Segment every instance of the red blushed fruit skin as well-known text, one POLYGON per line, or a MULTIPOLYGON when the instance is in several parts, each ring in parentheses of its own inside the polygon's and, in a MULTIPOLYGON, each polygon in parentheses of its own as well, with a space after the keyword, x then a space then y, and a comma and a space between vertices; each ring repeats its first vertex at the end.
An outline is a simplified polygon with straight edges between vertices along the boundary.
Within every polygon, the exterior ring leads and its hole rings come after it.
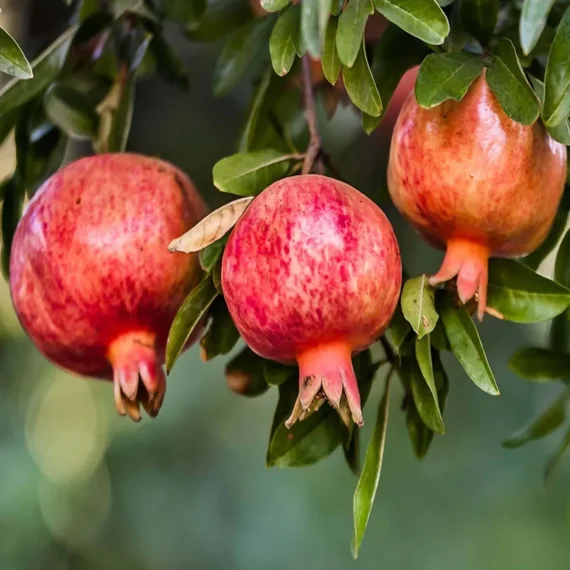
POLYGON ((432 284, 452 278, 459 273, 458 282, 460 296, 465 303, 479 288, 479 317, 484 312, 488 257, 517 257, 530 253, 541 244, 550 229, 563 192, 566 174, 566 147, 552 139, 540 122, 527 126, 515 122, 506 115, 488 85, 484 72, 471 86, 461 102, 448 101, 428 110, 420 108, 413 93, 408 97, 397 120, 392 139, 388 172, 388 184, 392 200, 400 211, 429 243, 448 252, 440 273, 432 280, 432 284))
MULTIPOLYGON (((306 377, 312 375, 303 371, 304 365, 320 367, 324 358, 333 368, 338 360, 344 374, 353 376, 350 355, 368 348, 385 330, 395 310, 401 286, 401 263, 398 245, 390 223, 380 208, 358 191, 344 183, 320 175, 305 175, 286 178, 271 185, 252 202, 233 230, 224 252, 221 283, 225 299, 236 326, 251 349, 263 357, 284 363, 300 362, 301 368, 301 390, 306 377)), ((333 388, 333 405, 339 401, 338 385, 333 388)), ((314 374, 326 376, 323 370, 316 370, 314 374)), ((308 397, 304 409, 313 401, 308 397)))
POLYGON ((142 375, 161 374, 151 367, 163 364, 166 340, 172 320, 188 292, 199 282, 201 272, 197 255, 172 255, 167 249, 169 242, 197 223, 207 212, 206 206, 186 176, 174 166, 158 159, 132 154, 103 154, 78 160, 64 167, 43 184, 28 205, 15 233, 10 264, 10 288, 13 303, 22 325, 40 351, 50 360, 68 370, 92 377, 113 379, 113 367, 126 367, 131 382, 130 390, 137 391, 138 367, 128 360, 156 358, 156 362, 146 362, 142 375))

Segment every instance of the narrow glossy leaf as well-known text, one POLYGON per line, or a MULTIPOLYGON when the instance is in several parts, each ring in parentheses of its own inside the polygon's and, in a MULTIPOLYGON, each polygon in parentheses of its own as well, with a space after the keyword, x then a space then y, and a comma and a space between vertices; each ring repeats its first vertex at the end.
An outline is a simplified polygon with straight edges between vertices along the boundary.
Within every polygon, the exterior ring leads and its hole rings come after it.
POLYGON ((343 67, 342 71, 344 84, 348 95, 353 104, 361 110, 371 116, 380 116, 383 107, 377 87, 372 76, 369 64, 367 59, 364 42, 363 42, 357 58, 352 68, 347 67, 343 67))
POLYGON ((26 80, 15 78, 4 86, 0 92, 0 117, 11 110, 29 101, 57 77, 63 66, 70 46, 78 26, 76 25, 71 27, 65 32, 31 63, 34 77, 26 80))
POLYGON ((207 0, 193 0, 180 2, 180 0, 160 0, 160 5, 164 14, 167 19, 174 21, 184 26, 188 29, 197 29, 205 15, 208 3, 207 0))
POLYGON ((324 41, 328 21, 333 10, 333 4, 338 3, 339 0, 318 0, 319 13, 318 14, 318 22, 319 40, 321 48, 323 47, 324 41))
POLYGON ((388 332, 395 348, 399 350, 408 335, 412 330, 410 323, 406 319, 403 314, 400 303, 398 303, 393 317, 388 328, 388 332))
POLYGON ((260 0, 261 7, 268 12, 276 12, 281 10, 289 4, 291 0, 260 0))
POLYGON ((410 279, 404 284, 401 299, 401 305, 403 314, 406 319, 420 338, 431 332, 435 327, 439 318, 434 305, 434 289, 429 286, 427 275, 423 275, 410 279))
POLYGON ((470 34, 484 45, 488 43, 492 36, 497 23, 499 8, 499 0, 460 0, 459 11, 462 26, 470 34))
POLYGON ((434 433, 424 422, 421 418, 415 405, 410 405, 406 415, 406 425, 409 437, 413 447, 414 453, 419 460, 423 459, 427 453, 434 437, 434 433))
POLYGON ((338 22, 338 27, 336 37, 336 43, 338 54, 342 63, 346 66, 351 67, 354 65, 362 44, 367 18, 375 12, 371 0, 350 0, 340 16, 338 22))
POLYGON ((20 185, 18 185, 13 177, 2 182, 2 195, 3 195, 1 220, 2 222, 2 269, 5 277, 8 278, 9 274, 10 256, 13 237, 18 223, 22 213, 24 198, 24 192, 20 185))
POLYGON ((449 99, 459 101, 463 98, 472 82, 481 74, 485 63, 481 57, 461 51, 461 52, 433 54, 426 57, 422 62, 415 87, 415 93, 418 103, 425 108, 432 108, 449 99))
POLYGON ((562 354, 542 348, 536 347, 528 347, 517 350, 509 359, 509 368, 520 376, 526 379, 535 381, 544 382, 560 379, 570 378, 570 355, 566 354, 562 354))
MULTIPOLYGON (((550 135, 557 141, 565 145, 570 145, 570 120, 568 119, 556 125, 552 126, 545 125, 550 135)), ((536 78, 531 76, 531 81, 535 91, 539 98, 543 106, 544 103, 544 84, 536 78)))
POLYGON ((543 118, 546 126, 556 126, 569 118, 570 110, 570 6, 568 6, 558 27, 550 51, 545 76, 545 92, 543 112, 543 118))
POLYGON ((12 36, 4 29, 0 26, 0 71, 20 79, 29 79, 34 76, 32 69, 22 50, 12 36))
POLYGON ((449 23, 445 14, 435 0, 374 0, 374 4, 377 10, 389 20, 409 34, 429 44, 441 45, 450 31, 449 23))
MULTIPOLYGON (((432 360, 432 352, 431 348, 430 335, 426 335, 422 339, 416 338, 415 351, 416 359, 423 378, 431 396, 432 403, 429 403, 424 387, 421 387, 414 396, 414 400, 418 396, 423 396, 421 399, 425 402, 424 407, 429 408, 425 411, 433 418, 429 427, 439 433, 445 433, 442 416, 439 405, 433 365, 432 360)), ((415 405, 420 409, 417 400, 415 405)), ((412 390, 414 390, 414 384, 412 384, 412 390)), ((418 386, 421 383, 417 382, 418 386)))
POLYGON ((294 366, 288 366, 269 360, 265 360, 264 365, 264 373, 267 384, 271 386, 278 386, 294 378, 298 378, 298 368, 294 366))
POLYGON ((570 229, 565 235, 560 244, 557 254, 555 266, 555 281, 566 287, 570 287, 570 229))
POLYGON ((548 15, 555 0, 524 0, 519 26, 520 42, 524 54, 529 55, 536 45, 543 31, 546 24, 548 15))
POLYGON ((440 319, 435 328, 430 334, 430 341, 432 345, 436 350, 441 351, 445 350, 449 351, 451 350, 443 325, 440 319))
MULTIPOLYGON (((257 136, 258 130, 270 102, 269 97, 270 86, 275 75, 271 69, 267 69, 263 74, 259 82, 256 87, 250 104, 246 122, 239 144, 239 152, 245 152, 255 150, 255 145, 259 137, 257 136)), ((265 124, 269 121, 262 121, 265 124)))
POLYGON ((499 395, 500 392, 489 364, 476 327, 464 306, 455 307, 449 297, 443 295, 440 311, 439 311, 452 352, 472 381, 482 390, 491 395, 499 395))
POLYGON ((211 321, 207 330, 200 340, 201 352, 201 357, 203 361, 208 361, 220 355, 228 354, 234 347, 240 336, 234 323, 230 315, 225 301, 223 296, 218 296, 214 301, 209 312, 209 317, 211 321))
POLYGON ((549 347, 554 351, 558 353, 567 353, 570 349, 570 322, 568 314, 568 310, 553 319, 552 322, 549 333, 549 347))
POLYGON ((298 50, 302 51, 299 55, 304 54, 300 25, 300 18, 301 10, 300 6, 292 6, 280 15, 272 31, 269 42, 269 48, 273 69, 278 75, 283 76, 289 72, 293 64, 298 50))
POLYGON ((558 465, 564 456, 570 449, 570 427, 565 433, 561 441, 548 461, 546 467, 545 466, 544 479, 545 483, 549 481, 558 465))
POLYGON ((546 436, 553 432, 564 423, 566 416, 566 409, 568 397, 568 392, 564 392, 545 410, 538 415, 530 424, 522 428, 507 440, 503 441, 502 445, 506 448, 510 449, 519 447, 533 440, 537 440, 546 436))
POLYGON ((156 29, 152 37, 149 47, 150 51, 154 57, 156 64, 156 70, 161 77, 167 82, 187 91, 189 84, 189 75, 184 63, 180 57, 162 35, 161 31, 156 29))
POLYGON ((326 31, 322 57, 321 60, 323 73, 326 79, 331 85, 335 85, 338 79, 342 65, 341 62, 336 45, 336 40, 338 25, 338 18, 333 16, 329 19, 326 31))
POLYGON ((172 369, 175 362, 180 354, 193 331, 204 316, 218 294, 211 277, 207 276, 189 294, 178 311, 171 326, 168 337, 166 351, 166 367, 168 374, 172 369))
POLYGON ((565 229, 568 218, 568 213, 562 210, 558 210, 555 217, 552 228, 544 242, 532 253, 520 260, 521 263, 534 270, 536 270, 558 243, 565 229))
POLYGON ((346 429, 341 422, 339 415, 332 407, 326 404, 303 420, 294 423, 289 430, 285 426, 285 421, 293 408, 298 392, 298 383, 294 381, 282 383, 279 387, 279 399, 275 415, 266 461, 267 467, 299 467, 311 465, 329 456, 342 442, 346 433, 346 429))
POLYGON ((489 86, 497 97, 505 113, 512 119, 520 123, 529 125, 535 122, 540 113, 540 102, 530 85, 525 75, 513 44, 509 39, 502 38, 498 43, 495 49, 495 58, 487 70, 486 79, 489 86))
POLYGON ((196 252, 201 250, 218 240, 231 230, 245 211, 253 199, 253 197, 246 197, 227 203, 208 215, 186 233, 172 241, 168 247, 169 251, 175 251, 187 253, 196 252))
POLYGON ((99 126, 99 117, 95 109, 87 97, 72 88, 62 84, 54 83, 48 89, 44 97, 44 104, 46 112, 51 121, 63 130, 68 136, 79 139, 92 138, 96 136, 99 126))
POLYGON ((112 126, 109 137, 108 148, 108 152, 121 152, 125 151, 129 135, 134 107, 135 87, 135 81, 132 75, 122 85, 120 102, 114 114, 113 119, 112 126))
POLYGON ((368 523, 378 487, 382 467, 389 413, 389 404, 391 381, 391 374, 387 378, 384 394, 381 400, 373 433, 366 450, 365 460, 355 493, 353 505, 354 527, 354 534, 351 546, 353 557, 357 558, 365 531, 368 523))
POLYGON ((251 398, 259 396, 265 393, 269 387, 265 381, 263 371, 264 359, 253 352, 250 348, 246 346, 234 357, 227 364, 225 370, 226 381, 231 391, 242 396, 251 398))
POLYGON ((550 319, 563 312, 570 306, 570 291, 555 282, 536 273, 531 269, 516 261, 505 259, 492 259, 489 263, 488 305, 498 311, 508 320, 520 323, 535 323, 550 319))
POLYGON ((199 256, 201 268, 207 272, 211 271, 219 260, 221 259, 229 234, 226 235, 200 251, 199 256))
POLYGON ((272 183, 283 177, 286 173, 293 157, 289 154, 272 149, 247 153, 239 153, 222 159, 215 164, 213 170, 213 184, 221 191, 243 196, 253 196, 259 193, 272 183))
POLYGON ((353 429, 349 439, 343 446, 343 449, 345 460, 352 473, 358 477, 360 474, 360 431, 357 429, 353 429))
POLYGON ((225 45, 219 57, 214 70, 214 92, 217 97, 227 94, 241 79, 252 76, 262 69, 269 58, 268 41, 275 22, 275 16, 267 16, 263 18, 258 18, 244 25, 234 32, 225 45))
POLYGON ((309 53, 313 58, 319 58, 321 46, 319 28, 319 20, 320 0, 304 0, 301 4, 301 28, 304 45, 306 45, 309 53))
POLYGON ((218 292, 223 295, 221 284, 221 272, 222 260, 221 256, 212 268, 211 273, 214 286, 218 292))

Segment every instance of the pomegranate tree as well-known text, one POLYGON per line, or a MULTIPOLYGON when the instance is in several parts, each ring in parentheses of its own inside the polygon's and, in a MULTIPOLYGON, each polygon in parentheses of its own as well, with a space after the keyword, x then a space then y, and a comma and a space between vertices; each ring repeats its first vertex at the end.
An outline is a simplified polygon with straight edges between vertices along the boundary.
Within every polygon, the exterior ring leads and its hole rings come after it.
POLYGON ((541 122, 523 125, 509 118, 488 85, 484 73, 472 85, 463 99, 459 102, 449 100, 431 109, 422 108, 411 93, 401 112, 394 130, 391 147, 388 174, 389 192, 396 206, 430 244, 447 250, 441 269, 429 280, 433 286, 457 277, 457 293, 464 304, 476 295, 478 299, 478 317, 482 318, 486 308, 489 257, 519 257, 534 251, 545 239, 553 222, 563 192, 566 176, 566 147, 553 139, 541 122))
POLYGON ((287 364, 297 362, 299 366, 299 396, 288 422, 288 426, 320 406, 324 398, 345 417, 348 409, 355 424, 363 424, 358 386, 351 362, 351 356, 369 347, 385 330, 395 310, 401 286, 401 263, 398 245, 390 223, 380 208, 354 188, 337 180, 317 175, 302 175, 275 182, 253 201, 232 232, 223 255, 221 285, 230 313, 239 331, 252 350, 263 357, 287 364))
POLYGON ((174 256, 166 250, 170 240, 193 225, 205 215, 206 207, 193 185, 180 170, 159 159, 132 154, 103 154, 78 160, 64 167, 43 184, 28 205, 15 233, 10 264, 10 290, 14 306, 23 327, 39 350, 54 363, 78 374, 113 381, 116 406, 120 414, 140 420, 140 403, 151 417, 157 414, 164 398, 166 383, 162 366, 167 336, 173 318, 186 295, 202 276, 197 256, 174 256))

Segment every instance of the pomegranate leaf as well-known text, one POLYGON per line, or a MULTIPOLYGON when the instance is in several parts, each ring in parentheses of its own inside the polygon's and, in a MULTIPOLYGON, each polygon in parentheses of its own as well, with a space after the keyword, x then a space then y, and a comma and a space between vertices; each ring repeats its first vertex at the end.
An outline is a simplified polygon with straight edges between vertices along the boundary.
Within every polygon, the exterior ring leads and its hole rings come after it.
POLYGON ((156 25, 153 29, 153 35, 149 47, 149 51, 156 63, 156 70, 163 80, 180 88, 185 91, 189 88, 189 77, 188 72, 183 61, 163 35, 162 31, 156 25))
POLYGON ((412 394, 417 408, 420 415, 428 427, 434 431, 441 434, 445 433, 442 415, 439 406, 438 397, 432 360, 432 352, 429 334, 421 338, 416 338, 415 350, 417 365, 412 360, 411 381, 412 394))
POLYGON ((269 48, 272 66, 276 74, 280 76, 286 75, 290 70, 295 60, 296 55, 303 56, 306 50, 300 30, 300 6, 296 5, 289 8, 282 13, 279 17, 273 28, 269 41, 269 48))
POLYGON ((496 96, 506 114, 512 119, 522 124, 529 125, 535 122, 540 113, 540 101, 532 89, 524 72, 513 44, 509 39, 501 38, 494 49, 495 56, 487 71, 486 79, 489 86, 496 96))
MULTIPOLYGON (((567 119, 556 125, 552 126, 546 126, 547 130, 554 139, 564 145, 570 145, 570 120, 567 119)), ((534 89, 540 100, 542 105, 544 104, 544 84, 538 79, 532 76, 531 77, 531 81, 533 85, 534 89)))
POLYGON ((450 346, 446 336, 444 327, 440 320, 439 320, 433 331, 430 334, 430 340, 431 344, 436 350, 441 351, 445 350, 450 351, 450 346))
POLYGON ((304 43, 313 59, 319 58, 321 54, 321 49, 324 42, 325 34, 328 20, 330 16, 333 0, 304 0, 301 3, 301 29, 304 43))
POLYGON ((264 115, 267 113, 267 108, 270 102, 268 94, 271 84, 276 75, 268 68, 262 75, 260 80, 255 88, 254 94, 251 100, 246 123, 241 136, 238 151, 245 152, 255 150, 255 143, 260 125, 265 125, 267 122, 264 115))
POLYGON ((465 95, 472 82, 481 74, 484 66, 483 59, 479 56, 463 52, 432 54, 426 57, 421 64, 415 87, 415 95, 419 104, 426 109, 432 108, 449 99, 460 101, 465 95))
POLYGON ((562 354, 570 350, 569 342, 570 340, 570 316, 567 310, 565 312, 559 315, 552 320, 552 322, 549 333, 549 345, 552 350, 562 354))
POLYGON ((166 368, 169 374, 195 328, 200 322, 217 296, 218 292, 214 285, 212 278, 208 275, 189 293, 177 313, 174 319, 169 332, 166 349, 166 368))
MULTIPOLYGON (((158 18, 154 12, 145 4, 144 0, 114 0, 111 6, 115 17, 118 19, 126 13, 135 14, 154 22, 158 22, 158 18)), ((189 3, 191 4, 195 1, 200 3, 200 0, 192 0, 194 1, 189 3)))
POLYGON ((214 42, 234 31, 251 19, 251 12, 249 3, 240 1, 230 0, 220 0, 213 2, 208 2, 205 13, 201 19, 198 27, 194 27, 185 30, 185 34, 191 41, 214 42))
POLYGON ((570 427, 565 433, 562 439, 552 455, 548 461, 545 468, 544 475, 544 480, 546 484, 551 478, 554 472, 560 461, 570 448, 570 427))
POLYGON ((399 351, 402 345, 411 331, 411 326, 409 322, 403 315, 400 302, 398 303, 393 317, 388 328, 388 332, 395 349, 399 351))
POLYGON ((229 236, 227 233, 225 236, 201 250, 199 254, 200 264, 203 270, 207 272, 211 271, 221 257, 229 236))
POLYGON ((323 73, 326 79, 331 85, 335 85, 338 79, 342 65, 337 48, 336 41, 338 26, 338 18, 333 16, 329 19, 326 30, 321 61, 323 73))
POLYGON ((15 178, 11 177, 2 182, 2 188, 1 192, 3 197, 2 206, 1 224, 2 230, 2 241, 3 245, 2 252, 2 269, 5 277, 8 278, 9 274, 9 269, 11 248, 14 234, 23 209, 24 197, 23 189, 16 182, 15 178))
POLYGON ((492 259, 489 264, 488 306, 493 308, 503 315, 506 320, 521 323, 536 323, 551 319, 566 310, 570 305, 570 290, 551 280, 536 273, 531 269, 516 261, 505 259, 492 259))
POLYGON ((525 379, 540 382, 546 382, 554 380, 570 378, 570 355, 558 353, 554 351, 538 347, 526 347, 518 350, 510 357, 508 365, 511 370, 525 379))
POLYGON ((373 78, 366 54, 364 41, 362 41, 361 46, 356 59, 352 68, 346 67, 342 67, 342 74, 345 88, 350 99, 354 105, 365 113, 374 117, 380 116, 383 106, 378 89, 373 78))
POLYGON ((520 36, 520 43, 524 54, 529 55, 536 45, 546 25, 548 15, 555 1, 556 0, 524 0, 520 22, 519 30, 520 36))
POLYGON ((227 364, 225 370, 225 374, 228 386, 233 392, 246 397, 256 397, 266 392, 269 387, 265 380, 263 371, 264 359, 253 352, 250 348, 246 346, 233 358, 227 364))
POLYGON ((570 287, 570 230, 565 235, 560 244, 556 257, 554 278, 557 282, 566 287, 570 287))
POLYGON ((567 120, 570 114, 570 6, 568 6, 557 29, 556 34, 551 46, 545 74, 545 88, 543 118, 547 126, 555 126, 567 120))
POLYGON ((421 338, 432 331, 435 327, 439 317, 434 304, 434 289, 429 286, 427 275, 423 275, 410 279, 404 284, 401 299, 401 305, 403 314, 405 318, 411 325, 416 334, 421 338))
POLYGON ((279 386, 291 379, 298 377, 298 367, 284 365, 270 360, 265 360, 264 365, 264 374, 267 384, 271 386, 279 386))
POLYGON ((34 76, 32 69, 22 50, 15 40, 7 31, 0 27, 0 71, 17 78, 22 79, 29 79, 34 76))
POLYGON ((553 224, 544 242, 533 252, 519 261, 534 270, 536 270, 544 260, 557 245, 565 229, 568 218, 568 211, 558 210, 555 217, 553 224))
POLYGON ((268 149, 246 153, 238 153, 222 159, 215 164, 213 170, 213 184, 221 191, 243 196, 254 196, 259 193, 272 183, 284 176, 287 172, 294 156, 277 150, 268 149))
POLYGON ((283 9, 289 4, 291 0, 261 0, 260 3, 261 7, 268 12, 276 12, 283 9))
POLYGON ((68 51, 78 26, 74 25, 68 29, 31 63, 34 75, 32 79, 23 80, 16 77, 4 86, 0 92, 0 118, 11 110, 22 105, 37 95, 58 76, 66 60, 68 51))
POLYGON ((343 451, 346 463, 353 474, 358 477, 360 474, 360 431, 357 429, 353 429, 348 440, 343 445, 343 451))
POLYGON ((463 28, 482 44, 486 45, 491 38, 497 24, 499 9, 499 0, 459 0, 459 15, 463 28))
POLYGON ((336 37, 336 45, 338 54, 342 63, 348 67, 353 67, 361 47, 366 24, 368 17, 374 13, 374 9, 371 0, 350 0, 340 16, 338 20, 338 25, 336 37))
POLYGON ((156 7, 155 12, 162 12, 165 18, 178 23, 191 30, 198 28, 204 17, 206 12, 208 3, 207 0, 193 0, 189 2, 181 2, 178 0, 150 0, 156 7))
POLYGON ((441 45, 450 31, 449 23, 445 14, 435 0, 373 0, 377 11, 397 26, 409 34, 429 44, 436 45, 441 45))
POLYGON ((378 485, 382 467, 388 422, 391 380, 391 373, 386 380, 385 390, 379 408, 377 417, 372 436, 367 447, 365 460, 355 493, 353 505, 354 525, 354 533, 351 547, 353 558, 357 558, 361 544, 370 516, 378 485))
POLYGON ((489 364, 476 327, 473 321, 464 306, 455 306, 452 297, 443 294, 438 307, 443 324, 452 352, 472 381, 482 390, 491 395, 498 396, 500 392, 489 364))
POLYGON ((211 321, 207 331, 200 340, 201 350, 201 356, 203 361, 208 361, 220 355, 228 354, 234 347, 240 337, 239 333, 230 315, 224 298, 220 295, 214 301, 209 312, 208 316, 211 321))
POLYGON ((562 425, 566 418, 566 414, 567 402, 570 395, 567 389, 545 410, 543 411, 526 426, 519 430, 509 438, 502 442, 503 447, 510 449, 519 447, 531 441, 543 438, 553 432, 562 425))

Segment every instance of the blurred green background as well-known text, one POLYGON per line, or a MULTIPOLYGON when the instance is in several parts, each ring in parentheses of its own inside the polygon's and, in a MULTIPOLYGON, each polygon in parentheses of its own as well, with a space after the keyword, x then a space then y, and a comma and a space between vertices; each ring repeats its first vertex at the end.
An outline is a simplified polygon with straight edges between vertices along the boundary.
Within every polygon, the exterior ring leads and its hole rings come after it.
MULTIPOLYGON (((542 467, 557 443, 557 435, 512 452, 501 449, 500 442, 552 399, 558 387, 525 383, 507 370, 506 359, 521 343, 540 342, 546 331, 540 327, 519 327, 487 319, 480 331, 502 392, 498 399, 485 395, 469 381, 455 363, 445 361, 452 382, 446 412, 447 436, 437 437, 425 461, 415 460, 399 407, 401 392, 394 390, 383 473, 372 516, 358 562, 351 559, 352 496, 357 481, 344 464, 340 451, 314 467, 297 470, 265 469, 265 451, 277 395, 275 389, 252 401, 230 393, 223 374, 225 359, 202 364, 196 346, 181 358, 170 379, 166 400, 158 418, 135 424, 116 416, 110 384, 79 379, 52 366, 36 352, 20 328, 13 313, 6 284, 0 286, 2 335, 0 349, 0 562, 1 570, 71 569, 76 570, 252 570, 305 568, 409 570, 568 570, 570 566, 570 462, 564 462, 547 491, 542 484, 542 467)), ((191 73, 191 90, 186 95, 153 79, 139 82, 129 149, 162 157, 180 166, 190 175, 213 208, 228 199, 212 188, 211 167, 220 158, 233 152, 249 95, 247 85, 221 100, 211 95, 212 69, 220 45, 196 45, 178 37, 178 47, 191 73)), ((389 141, 379 133, 368 138, 360 132, 359 117, 342 108, 325 130, 328 147, 350 182, 380 202, 385 198, 384 170, 389 141)), ((0 1, 2 24, 9 23, 29 55, 35 48, 34 37, 64 24, 61 0, 17 0, 10 4, 0 1)), ((407 272, 433 271, 442 256, 421 243, 389 205, 384 204, 400 239, 407 272)), ((382 384, 379 378, 365 411, 365 442, 370 434, 382 384)), ((12 150, 2 149, 3 170, 9 170, 12 150)), ((69 149, 68 160, 86 151, 76 144, 69 149)))

